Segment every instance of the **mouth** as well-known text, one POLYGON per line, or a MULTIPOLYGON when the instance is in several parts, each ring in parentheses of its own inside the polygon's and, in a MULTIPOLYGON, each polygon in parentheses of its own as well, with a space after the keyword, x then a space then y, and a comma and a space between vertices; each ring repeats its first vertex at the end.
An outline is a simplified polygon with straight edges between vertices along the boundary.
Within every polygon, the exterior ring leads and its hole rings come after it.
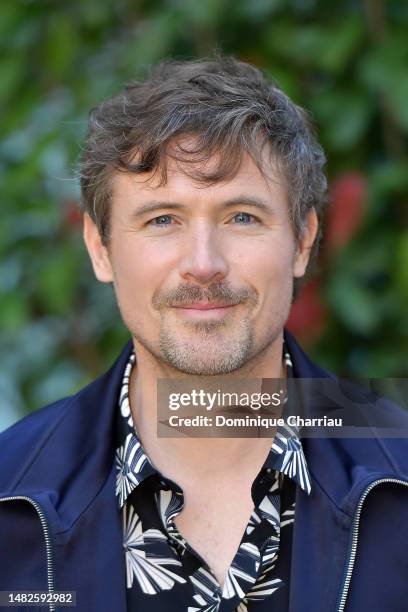
POLYGON ((216 303, 201 302, 173 307, 181 315, 189 318, 198 319, 205 318, 218 319, 227 316, 237 304, 226 304, 216 303))

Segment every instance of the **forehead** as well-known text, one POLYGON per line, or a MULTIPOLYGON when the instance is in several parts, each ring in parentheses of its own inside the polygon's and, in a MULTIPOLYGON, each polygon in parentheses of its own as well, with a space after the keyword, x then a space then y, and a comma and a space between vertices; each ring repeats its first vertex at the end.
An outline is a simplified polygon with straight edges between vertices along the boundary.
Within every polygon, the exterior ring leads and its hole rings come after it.
POLYGON ((279 199, 286 204, 286 187, 284 178, 276 162, 270 154, 264 154, 262 160, 262 170, 247 152, 242 152, 240 163, 235 173, 220 180, 207 182, 197 178, 197 174, 212 176, 216 173, 221 162, 220 155, 216 154, 210 157, 203 162, 182 162, 169 155, 165 161, 165 167, 166 173, 164 182, 160 170, 142 173, 134 173, 116 172, 112 178, 112 192, 113 200, 130 197, 134 203, 141 202, 148 198, 160 198, 164 196, 179 201, 185 201, 192 198, 196 202, 200 200, 222 200, 243 194, 257 196, 275 201, 279 199))

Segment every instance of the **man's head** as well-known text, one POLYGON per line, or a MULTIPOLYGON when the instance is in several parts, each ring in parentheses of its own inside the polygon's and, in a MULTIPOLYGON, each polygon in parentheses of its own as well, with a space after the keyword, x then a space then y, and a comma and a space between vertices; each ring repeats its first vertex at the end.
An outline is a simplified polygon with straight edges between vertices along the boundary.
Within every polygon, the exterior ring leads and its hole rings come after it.
POLYGON ((183 372, 198 374, 221 374, 236 370, 267 348, 281 334, 294 294, 294 285, 303 277, 318 242, 318 219, 322 215, 326 193, 323 154, 304 111, 292 103, 274 83, 265 79, 256 68, 227 57, 207 61, 163 63, 154 69, 147 80, 128 86, 123 93, 93 110, 80 166, 85 222, 85 238, 98 280, 113 283, 123 319, 135 339, 151 354, 183 372), (197 310, 191 307, 210 305, 230 306, 221 310, 197 310))

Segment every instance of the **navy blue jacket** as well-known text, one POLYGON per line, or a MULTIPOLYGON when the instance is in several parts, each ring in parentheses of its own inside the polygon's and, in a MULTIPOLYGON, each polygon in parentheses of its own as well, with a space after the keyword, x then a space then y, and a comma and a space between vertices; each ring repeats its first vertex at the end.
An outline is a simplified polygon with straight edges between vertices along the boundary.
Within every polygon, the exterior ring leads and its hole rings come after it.
MULTIPOLYGON (((0 590, 43 590, 76 591, 76 612, 126 612, 125 587, 125 564, 122 546, 122 525, 115 495, 114 426, 122 374, 132 347, 130 341, 111 369, 105 374, 72 397, 63 399, 24 418, 0 435, 0 590)), ((405 438, 349 439, 321 438, 304 438, 303 444, 312 480, 312 492, 309 497, 299 489, 297 493, 290 586, 290 612, 366 612, 404 612, 408 610, 408 442, 405 438)), ((310 361, 287 331, 286 340, 292 357, 295 376, 303 378, 325 378, 333 376, 310 361)), ((406 412, 385 403, 383 409, 396 427, 408 427, 406 412)), ((21 608, 26 611, 45 609, 67 610, 53 606, 44 608, 21 608)))

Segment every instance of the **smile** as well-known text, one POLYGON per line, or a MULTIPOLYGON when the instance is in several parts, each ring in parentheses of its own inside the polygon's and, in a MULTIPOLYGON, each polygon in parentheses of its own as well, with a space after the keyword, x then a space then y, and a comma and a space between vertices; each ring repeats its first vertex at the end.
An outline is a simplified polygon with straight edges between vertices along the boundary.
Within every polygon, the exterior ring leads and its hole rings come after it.
POLYGON ((219 319, 225 317, 231 312, 235 305, 222 305, 203 303, 196 303, 198 304, 185 305, 181 307, 175 307, 176 311, 183 316, 194 319, 204 319, 202 318, 219 319))

